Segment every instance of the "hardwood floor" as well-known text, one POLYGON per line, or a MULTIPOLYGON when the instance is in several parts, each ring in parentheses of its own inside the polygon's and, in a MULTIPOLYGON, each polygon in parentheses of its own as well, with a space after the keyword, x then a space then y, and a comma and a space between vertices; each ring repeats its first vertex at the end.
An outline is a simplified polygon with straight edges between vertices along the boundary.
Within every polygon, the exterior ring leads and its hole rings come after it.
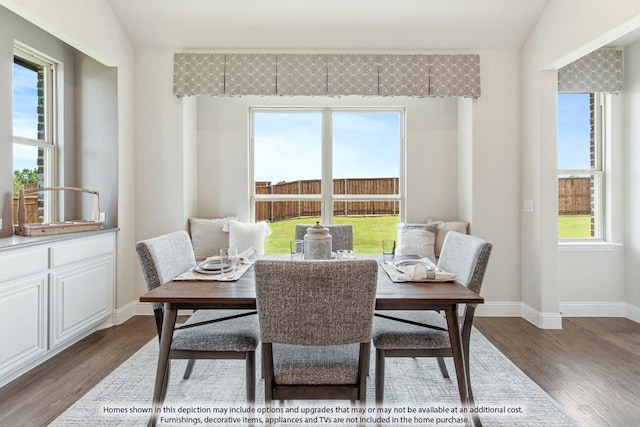
POLYGON ((562 330, 542 330, 519 318, 476 318, 475 325, 489 340, 561 405, 565 410, 584 426, 606 426, 623 427, 640 425, 640 324, 621 318, 564 318, 562 330))
POLYGON ((0 426, 26 426, 33 427, 46 426, 61 414, 67 408, 97 384, 107 375, 156 335, 154 316, 137 316, 118 326, 96 332, 0 389, 0 426))
MULTIPOLYGON (((476 326, 489 340, 547 392, 560 403, 562 407, 584 426, 603 426, 626 427, 640 424, 640 324, 621 318, 565 318, 562 330, 542 330, 519 318, 476 318, 476 326)), ((48 424, 148 341, 155 336, 155 325, 152 316, 137 316, 122 325, 95 333, 4 387, 0 389, 0 426, 44 426, 48 424)))

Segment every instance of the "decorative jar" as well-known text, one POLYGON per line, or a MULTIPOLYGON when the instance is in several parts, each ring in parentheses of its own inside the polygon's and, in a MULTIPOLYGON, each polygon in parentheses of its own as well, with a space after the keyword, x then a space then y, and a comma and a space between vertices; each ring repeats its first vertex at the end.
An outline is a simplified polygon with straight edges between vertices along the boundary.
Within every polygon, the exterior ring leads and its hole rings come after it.
POLYGON ((304 238, 304 260, 327 260, 331 259, 332 237, 329 233, 329 229, 321 225, 317 222, 315 226, 307 228, 304 238))

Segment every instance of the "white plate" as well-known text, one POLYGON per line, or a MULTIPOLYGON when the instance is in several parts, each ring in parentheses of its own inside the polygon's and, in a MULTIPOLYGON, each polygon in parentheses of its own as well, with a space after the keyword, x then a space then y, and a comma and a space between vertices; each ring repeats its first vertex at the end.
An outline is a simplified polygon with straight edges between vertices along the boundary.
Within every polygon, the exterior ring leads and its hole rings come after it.
POLYGON ((222 263, 220 257, 212 257, 198 264, 195 268, 195 270, 201 273, 210 274, 219 274, 222 270, 226 271, 230 270, 230 263, 222 263))

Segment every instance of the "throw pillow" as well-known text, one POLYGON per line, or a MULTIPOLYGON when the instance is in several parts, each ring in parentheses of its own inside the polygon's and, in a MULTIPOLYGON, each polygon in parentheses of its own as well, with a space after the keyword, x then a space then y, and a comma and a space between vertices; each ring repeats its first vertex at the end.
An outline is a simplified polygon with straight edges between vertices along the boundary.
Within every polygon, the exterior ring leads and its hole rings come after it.
POLYGON ((266 237, 272 233, 267 222, 249 223, 245 223, 233 220, 229 222, 229 247, 237 249, 238 253, 241 253, 252 247, 256 252, 256 254, 264 254, 264 241, 266 237))
POLYGON ((226 217, 224 218, 209 219, 191 218, 189 220, 190 232, 196 260, 202 260, 215 255, 219 255, 220 249, 229 247, 229 237, 228 230, 225 230, 229 221, 238 219, 235 217, 226 217))
POLYGON ((432 218, 427 218, 426 223, 429 224, 436 224, 437 226, 436 234, 435 239, 435 256, 439 257, 441 252, 442 246, 447 233, 450 231, 454 231, 465 234, 469 234, 468 233, 469 222, 463 221, 448 221, 436 220, 432 218))
POLYGON ((397 242, 396 255, 401 256, 412 255, 416 255, 422 258, 428 258, 436 263, 435 250, 435 234, 437 225, 399 223, 397 227, 397 242))

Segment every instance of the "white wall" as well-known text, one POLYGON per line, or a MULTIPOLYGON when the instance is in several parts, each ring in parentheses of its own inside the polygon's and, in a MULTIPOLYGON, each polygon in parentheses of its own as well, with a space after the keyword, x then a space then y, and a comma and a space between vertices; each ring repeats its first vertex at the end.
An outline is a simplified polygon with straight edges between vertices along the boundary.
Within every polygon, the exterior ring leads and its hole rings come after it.
MULTIPOLYGON (((535 210, 532 214, 523 214, 521 231, 522 241, 522 293, 525 317, 534 323, 543 327, 561 327, 560 297, 573 301, 580 300, 582 292, 574 287, 576 292, 561 289, 560 280, 579 277, 578 271, 583 271, 583 261, 576 265, 574 255, 562 255, 559 262, 557 238, 556 128, 557 69, 593 50, 610 42, 630 30, 640 25, 640 3, 636 1, 622 1, 602 2, 598 0, 586 0, 579 2, 551 0, 532 31, 522 51, 521 121, 522 129, 522 199, 533 199, 535 210)), ((614 289, 620 289, 620 278, 618 274, 614 278, 614 289)), ((604 291, 597 294, 588 293, 590 297, 597 298, 604 296, 604 291)), ((591 281, 591 288, 603 285, 591 281)), ((613 298, 619 297, 619 292, 614 292, 613 298)))
POLYGON ((626 282, 625 293, 627 303, 636 308, 631 317, 640 321, 640 273, 640 223, 637 219, 640 218, 640 121, 640 115, 640 41, 625 49, 625 109, 626 113, 624 117, 625 127, 625 141, 626 199, 627 203, 626 218, 627 237, 625 241, 625 262, 626 282))
POLYGON ((473 102, 473 128, 471 185, 472 190, 471 223, 471 232, 494 243, 486 278, 483 285, 482 293, 488 303, 479 307, 478 314, 520 315, 520 234, 520 211, 519 207, 520 187, 519 172, 520 168, 519 69, 518 53, 514 51, 480 51, 481 67, 482 96, 473 102))

